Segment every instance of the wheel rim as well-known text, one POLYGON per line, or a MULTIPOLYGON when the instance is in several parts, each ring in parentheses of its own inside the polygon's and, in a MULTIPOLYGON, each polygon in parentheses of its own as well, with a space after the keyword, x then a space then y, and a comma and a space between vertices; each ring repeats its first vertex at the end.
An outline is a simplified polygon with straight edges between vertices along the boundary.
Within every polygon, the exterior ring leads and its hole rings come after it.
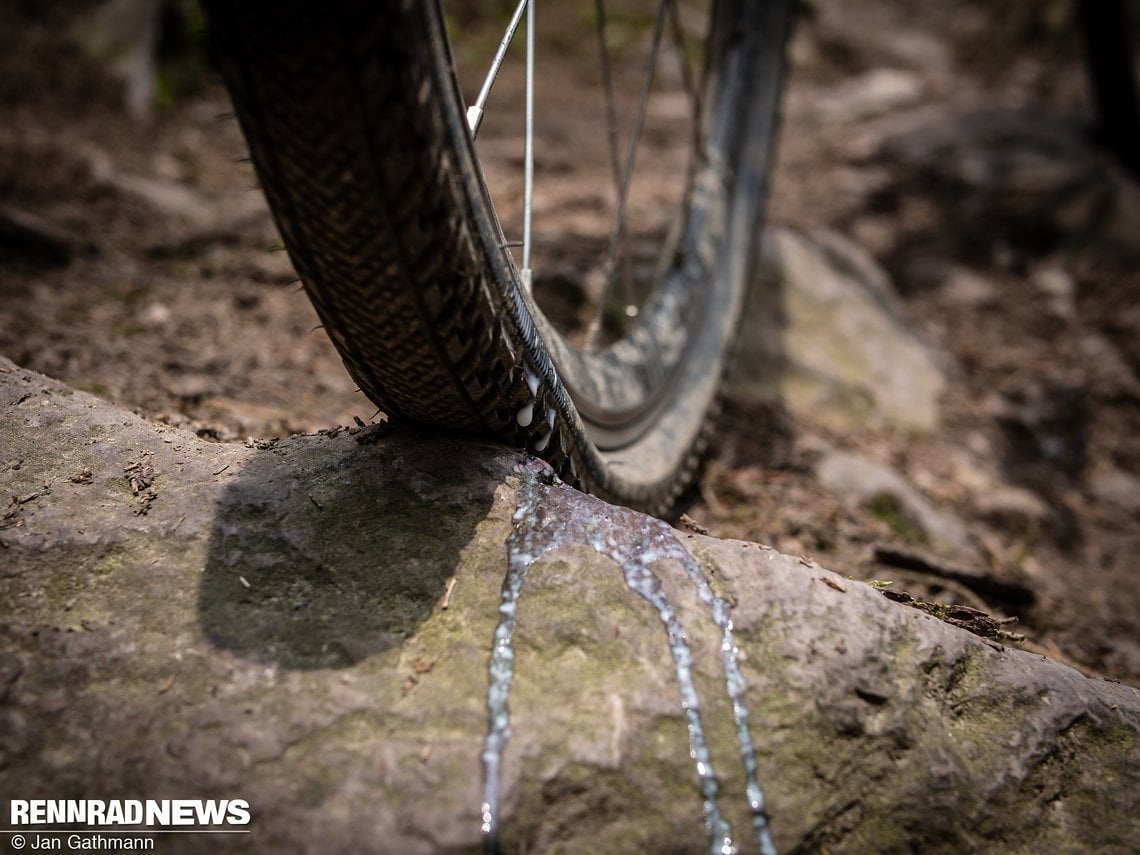
MULTIPOLYGON (((594 443, 603 451, 621 449, 637 441, 653 424, 660 409, 668 403, 668 390, 694 344, 693 331, 701 329, 707 308, 728 285, 719 271, 718 250, 723 244, 732 166, 720 156, 726 149, 727 124, 717 107, 723 103, 722 78, 711 79, 706 72, 700 85, 690 60, 680 59, 680 78, 690 110, 680 142, 690 150, 679 184, 672 193, 671 237, 658 236, 659 255, 651 261, 655 271, 650 281, 637 284, 646 301, 636 306, 636 321, 613 340, 598 343, 596 314, 584 334, 567 333, 525 287, 527 300, 545 343, 594 443), (712 109, 701 116, 700 104, 709 103, 712 109)), ((632 193, 642 154, 641 147, 654 98, 676 96, 678 86, 653 89, 663 51, 684 49, 675 3, 662 1, 655 9, 645 58, 634 56, 632 63, 645 62, 625 147, 620 145, 612 80, 624 73, 600 47, 602 92, 597 94, 598 113, 606 117, 599 136, 607 138, 617 212, 608 228, 607 245, 598 266, 604 270, 603 299, 615 289, 623 267, 631 263, 630 245, 643 238, 622 219, 622 212, 636 204, 632 193)), ((525 245, 509 259, 524 286, 528 277, 531 246, 525 245)), ((606 45, 606 6, 599 1, 594 5, 599 23, 595 39, 606 45)), ((476 105, 485 122, 493 105, 483 79, 476 105)), ((515 8, 511 19, 525 32, 524 3, 515 8)), ((487 141, 487 123, 480 128, 478 148, 487 141)), ((522 233, 529 233, 524 199, 522 233)), ((496 197, 495 175, 490 173, 491 197, 496 197)), ((486 171, 487 158, 485 149, 479 152, 486 171)), ((512 226, 507 215, 503 219, 509 235, 512 226)), ((534 276, 542 281, 543 271, 536 266, 534 276)))

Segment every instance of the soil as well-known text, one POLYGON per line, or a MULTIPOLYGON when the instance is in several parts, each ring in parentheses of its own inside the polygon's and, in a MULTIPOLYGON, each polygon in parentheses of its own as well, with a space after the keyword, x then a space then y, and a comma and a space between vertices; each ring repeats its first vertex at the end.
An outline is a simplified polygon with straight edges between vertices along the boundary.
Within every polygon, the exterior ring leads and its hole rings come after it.
MULTIPOLYGON (((1140 685, 1140 234, 1137 186, 1094 143, 1072 3, 1020 1, 994 11, 982 0, 956 0, 933 7, 908 0, 871 0, 857 5, 821 0, 805 8, 795 39, 768 220, 781 226, 838 232, 868 250, 890 274, 912 326, 946 356, 949 378, 939 430, 923 434, 880 425, 841 435, 785 408, 728 405, 715 450, 684 511, 716 535, 762 541, 855 578, 885 580, 914 596, 1016 618, 1028 645, 1096 674, 1140 685), (828 448, 851 451, 892 466, 942 511, 966 523, 978 547, 967 568, 936 554, 890 505, 851 507, 818 480, 814 465, 828 448), (868 96, 875 70, 904 73, 868 96)), ((8 3, 0 16, 0 351, 17 362, 149 416, 221 442, 285 435, 383 418, 354 388, 302 294, 244 157, 242 136, 206 63, 178 76, 163 109, 146 121, 127 114, 123 82, 81 48, 74 34, 96 5, 76 0, 62 4, 8 3)), ((542 134, 589 155, 564 158, 541 202, 546 229, 576 235, 579 247, 595 247, 607 234, 600 202, 613 187, 605 146, 574 141, 574 121, 563 119, 542 134)), ((580 56, 563 44, 555 67, 542 78, 552 98, 573 83, 580 56)), ((664 158, 653 167, 673 175, 684 167, 664 158)))

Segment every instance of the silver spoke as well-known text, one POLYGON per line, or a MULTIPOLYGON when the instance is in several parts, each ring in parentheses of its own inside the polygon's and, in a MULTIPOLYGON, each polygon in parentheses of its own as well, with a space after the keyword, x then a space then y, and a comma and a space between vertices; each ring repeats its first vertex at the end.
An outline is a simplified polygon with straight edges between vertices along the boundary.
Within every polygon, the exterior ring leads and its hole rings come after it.
MULTIPOLYGON (((658 6, 651 45, 620 184, 616 211, 603 264, 603 284, 595 311, 586 334, 586 345, 588 349, 596 348, 601 328, 604 308, 613 285, 617 254, 624 234, 626 206, 655 72, 670 0, 661 0, 658 6)), ((632 283, 627 288, 627 316, 632 317, 636 315, 637 309, 632 293, 632 283)), ((623 281, 628 283, 629 279, 623 276, 623 281)))
POLYGON ((604 0, 595 0, 596 13, 598 21, 599 48, 606 106, 607 130, 615 194, 621 194, 621 172, 615 101, 611 61, 607 42, 605 5, 604 0))
MULTIPOLYGON (((615 194, 615 199, 620 198, 622 190, 622 174, 613 79, 612 65, 606 31, 606 17, 604 0, 594 0, 598 22, 599 47, 605 96, 607 132, 615 194)), ((621 274, 626 300, 626 314, 631 317, 637 314, 629 259, 627 255, 621 254, 621 274)), ((603 282, 607 281, 613 274, 609 272, 603 282)), ((603 284, 603 298, 607 292, 603 284)))
POLYGON ((700 98, 691 61, 685 40, 684 28, 681 19, 680 3, 672 1, 669 5, 671 32, 675 47, 680 57, 682 81, 690 102, 691 114, 694 119, 694 128, 699 127, 700 103, 700 98))
MULTIPOLYGON (((532 246, 534 145, 534 92, 535 30, 536 0, 521 0, 516 7, 504 32, 475 102, 467 110, 466 118, 472 136, 476 136, 483 120, 487 100, 521 21, 523 13, 527 12, 525 76, 524 198, 522 252, 520 275, 523 286, 528 292, 532 290, 531 250, 532 246)), ((517 245, 514 241, 506 246, 517 245)))
POLYGON ((467 109, 467 121, 472 134, 476 135, 481 124, 486 103, 493 85, 498 76, 501 67, 519 24, 523 13, 528 7, 530 0, 521 0, 514 12, 501 40, 489 70, 474 104, 467 109))
MULTIPOLYGON (((593 281, 592 310, 584 332, 584 345, 587 350, 599 349, 611 303, 624 304, 625 323, 638 316, 643 298, 642 275, 637 273, 633 225, 626 222, 632 207, 632 186, 648 115, 648 110, 663 48, 679 53, 681 79, 689 101, 691 115, 699 115, 699 99, 691 61, 686 48, 681 8, 671 0, 658 0, 639 93, 634 112, 621 120, 629 135, 620 132, 616 88, 618 71, 609 41, 608 10, 605 0, 595 0, 597 45, 602 79, 608 154, 615 195, 613 214, 597 279, 593 281)), ((519 271, 522 288, 533 293, 535 129, 536 0, 518 0, 512 12, 474 103, 468 108, 466 118, 473 137, 477 135, 485 115, 488 98, 504 64, 505 58, 526 13, 524 98, 525 128, 523 146, 522 241, 510 241, 507 246, 519 247, 519 271)))
POLYGON ((533 190, 534 155, 534 77, 536 0, 531 0, 528 5, 526 43, 526 72, 525 95, 526 100, 524 168, 524 214, 521 277, 523 286, 529 293, 532 289, 531 252, 532 244, 533 190))

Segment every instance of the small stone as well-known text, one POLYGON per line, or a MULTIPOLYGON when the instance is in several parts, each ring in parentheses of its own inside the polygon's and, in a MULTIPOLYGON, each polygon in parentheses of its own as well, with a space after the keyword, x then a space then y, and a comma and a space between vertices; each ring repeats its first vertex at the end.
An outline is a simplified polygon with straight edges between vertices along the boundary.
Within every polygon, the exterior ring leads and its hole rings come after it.
POLYGON ((1049 506, 1033 492, 1023 488, 1003 485, 986 490, 976 495, 974 500, 976 508, 981 516, 1003 527, 1025 533, 1033 533, 1048 519, 1050 512, 1049 506))
POLYGON ((1074 276, 1061 268, 1052 267, 1037 271, 1032 277, 1032 281, 1046 299, 1050 310, 1056 315, 1063 317, 1071 317, 1075 310, 1075 302, 1076 284, 1074 276))
POLYGON ((1108 651, 1105 658, 1114 671, 1134 675, 1140 675, 1140 644, 1135 639, 1118 637, 1108 640, 1108 651))
POLYGON ((73 483, 78 484, 89 484, 93 483, 93 473, 89 466, 84 468, 72 475, 69 480, 73 483))
POLYGON ((861 214, 852 227, 852 234, 855 241, 877 257, 884 257, 894 250, 898 239, 898 225, 892 217, 879 215, 861 214))
POLYGON ((821 99, 818 108, 822 118, 829 122, 840 123, 849 123, 871 118, 917 105, 926 93, 922 76, 913 72, 888 68, 877 68, 855 77, 834 88, 827 96, 821 99))
POLYGON ((181 218, 194 225, 202 227, 210 225, 216 220, 217 214, 215 207, 198 192, 183 184, 161 179, 154 179, 137 175, 117 174, 111 177, 110 182, 116 190, 133 197, 149 205, 158 213, 181 218))
POLYGON ((955 268, 947 277, 941 285, 940 294, 945 301, 960 308, 978 309, 993 305, 997 299, 997 291, 992 281, 966 268, 955 268))
POLYGON ((960 521, 936 508, 913 486, 894 469, 878 462, 847 452, 834 452, 824 457, 817 468, 816 474, 822 482, 844 498, 850 507, 873 507, 886 502, 891 503, 908 524, 912 525, 942 554, 960 559, 973 553, 968 532, 960 521))
POLYGON ((140 323, 149 328, 156 328, 164 326, 168 323, 172 315, 170 308, 165 304, 158 302, 152 302, 145 306, 140 312, 138 318, 140 323))
POLYGON ((1090 488, 1093 495, 1100 501, 1117 506, 1133 514, 1140 514, 1140 478, 1119 469, 1114 469, 1109 471, 1095 473, 1090 480, 1090 488))
POLYGON ((187 400, 202 399, 217 391, 217 380, 209 374, 202 372, 189 372, 170 376, 164 385, 169 393, 181 399, 187 400))
POLYGON ((1138 384, 1134 373, 1122 357, 1114 344, 1104 335, 1097 333, 1089 333, 1081 338, 1078 344, 1081 355, 1087 364, 1098 388, 1108 394, 1123 394, 1136 393, 1138 384))

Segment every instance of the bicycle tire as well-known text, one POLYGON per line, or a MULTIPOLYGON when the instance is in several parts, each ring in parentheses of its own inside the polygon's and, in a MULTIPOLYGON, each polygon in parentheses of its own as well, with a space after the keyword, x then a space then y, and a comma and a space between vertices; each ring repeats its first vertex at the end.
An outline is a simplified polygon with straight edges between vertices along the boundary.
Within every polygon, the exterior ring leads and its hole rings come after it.
POLYGON ((597 355, 577 350, 560 337, 522 289, 475 156, 440 3, 411 0, 391 5, 359 0, 326 6, 304 2, 203 2, 215 55, 283 242, 328 334, 357 385, 388 416, 496 438, 544 457, 564 479, 605 498, 659 514, 667 513, 693 475, 707 442, 759 238, 760 214, 775 131, 791 0, 729 0, 716 4, 706 48, 707 62, 700 154, 687 195, 688 221, 667 280, 630 335, 597 355))

